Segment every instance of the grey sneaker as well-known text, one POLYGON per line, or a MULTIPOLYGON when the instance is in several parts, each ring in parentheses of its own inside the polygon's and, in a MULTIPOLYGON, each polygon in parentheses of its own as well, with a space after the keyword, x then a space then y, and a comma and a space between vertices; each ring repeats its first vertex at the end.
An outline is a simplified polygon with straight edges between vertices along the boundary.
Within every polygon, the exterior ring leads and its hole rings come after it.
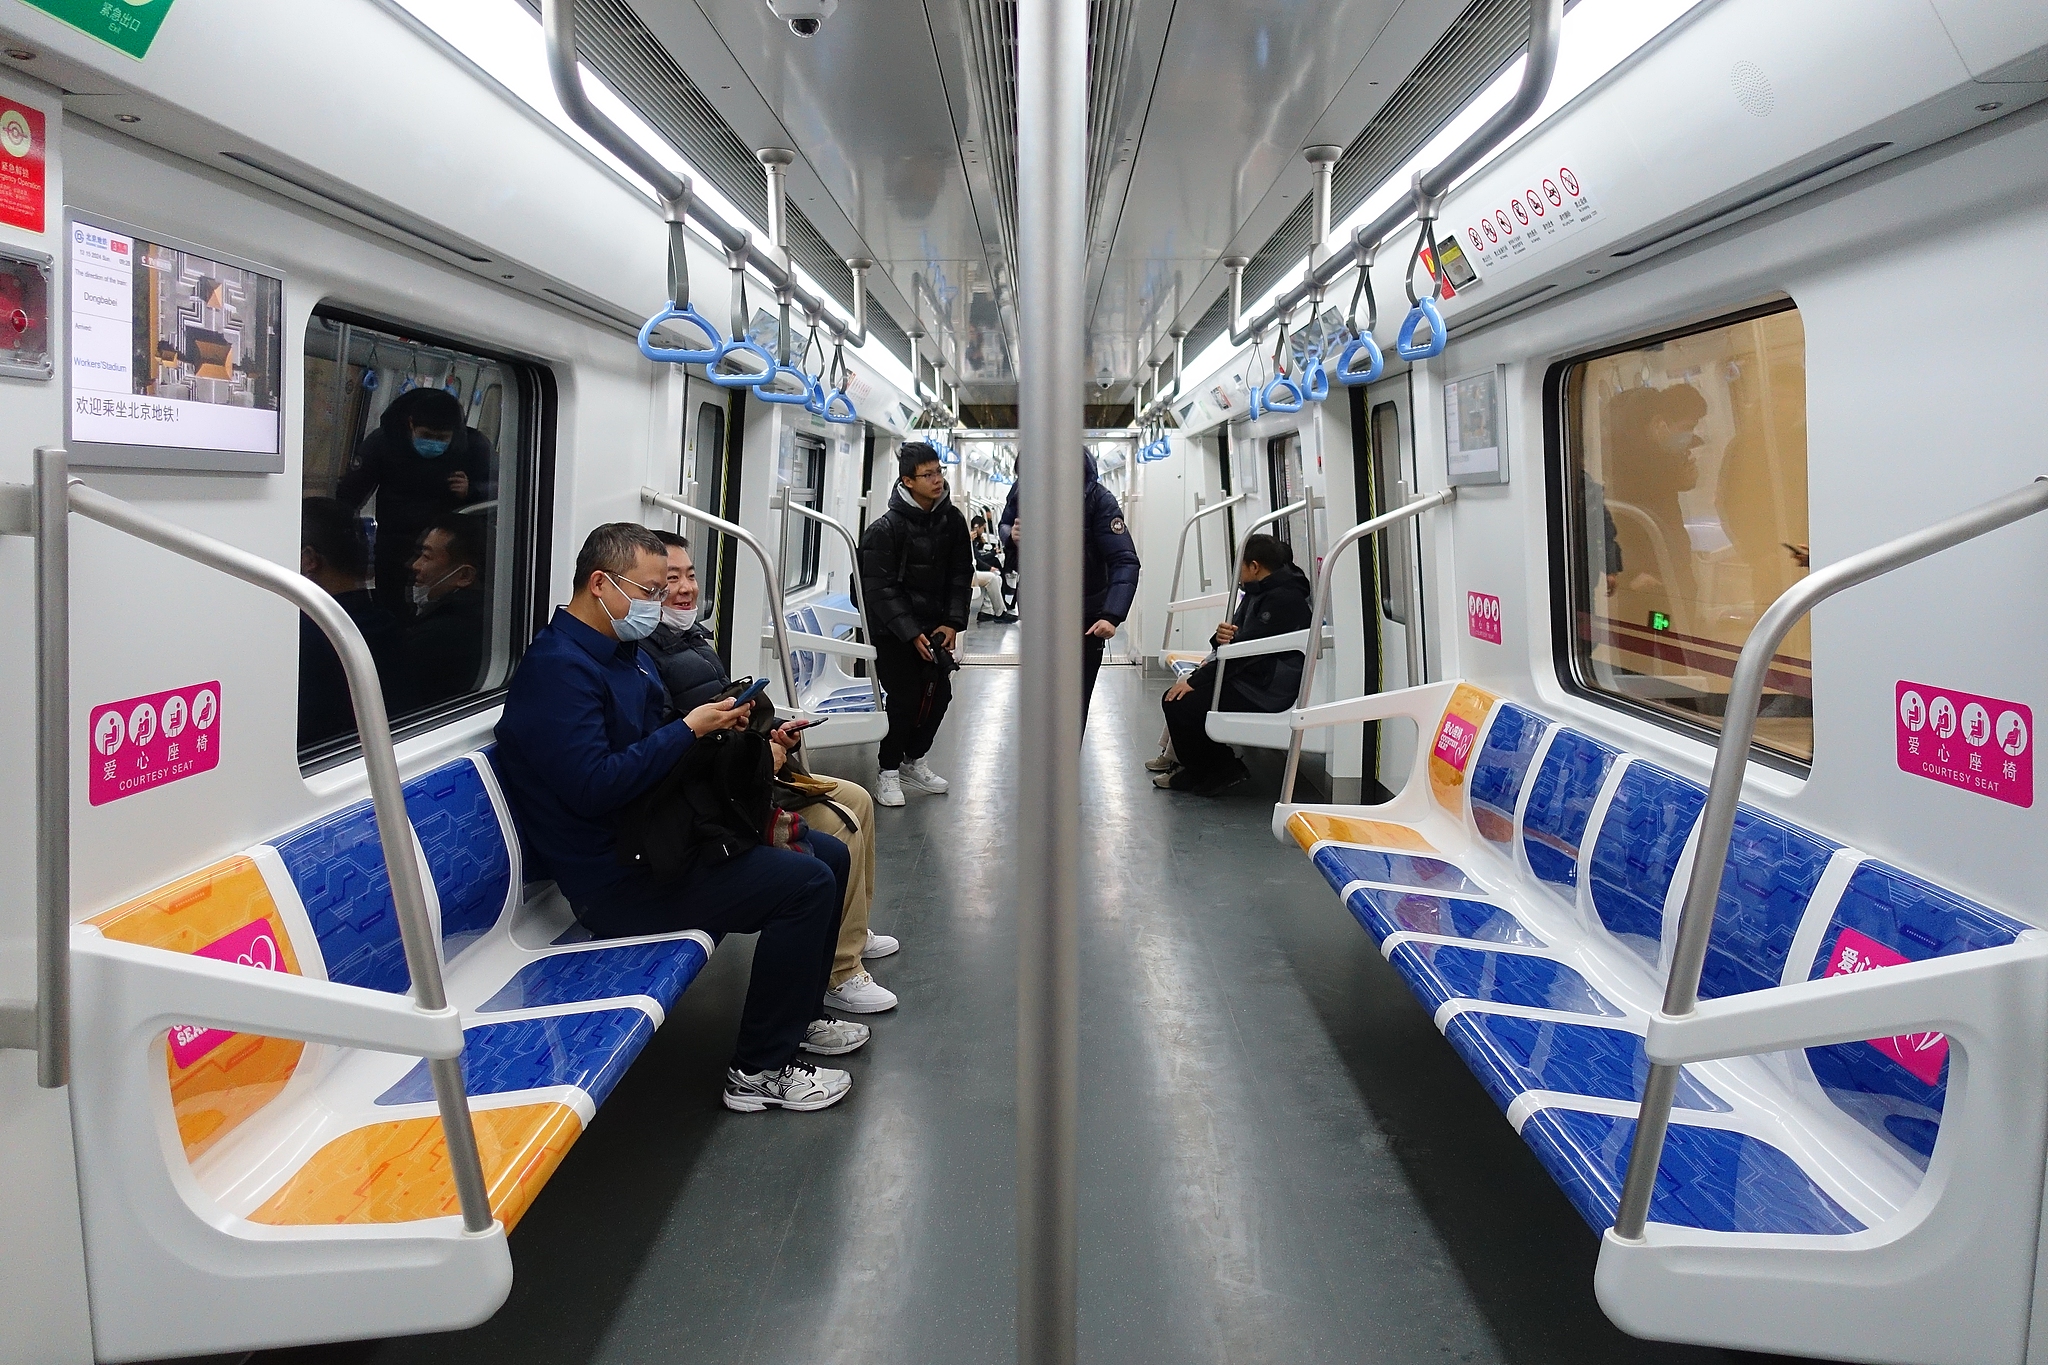
POLYGON ((1147 771, 1155 773, 1165 773, 1170 772, 1178 765, 1170 750, 1163 750, 1160 754, 1145 763, 1144 767, 1147 771))
POLYGON ((885 1012, 898 1006, 898 996, 880 985, 863 969, 825 994, 824 1003, 829 1007, 851 1013, 864 1014, 885 1012))
POLYGON ((794 1060, 778 1072, 746 1073, 729 1067, 723 1102, 726 1107, 737 1112, 761 1112, 773 1106, 799 1111, 811 1111, 829 1107, 845 1097, 850 1090, 851 1076, 845 1071, 816 1067, 804 1060, 794 1060))
POLYGON ((934 772, 923 758, 902 763, 899 771, 901 782, 913 789, 933 794, 942 794, 950 788, 948 781, 934 772))
POLYGON ((805 1039, 799 1046, 805 1051, 819 1055, 834 1056, 847 1054, 857 1050, 870 1040, 871 1031, 866 1025, 853 1021, 822 1017, 808 1025, 805 1039))

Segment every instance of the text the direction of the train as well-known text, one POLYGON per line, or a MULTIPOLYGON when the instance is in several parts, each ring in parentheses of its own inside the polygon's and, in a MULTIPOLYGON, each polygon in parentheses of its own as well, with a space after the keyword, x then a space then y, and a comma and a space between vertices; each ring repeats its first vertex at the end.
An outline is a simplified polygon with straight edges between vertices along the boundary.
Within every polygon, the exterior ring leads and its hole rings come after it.
POLYGON ((90 805, 98 806, 211 770, 219 763, 221 684, 213 681, 95 706, 88 715, 90 757, 88 788, 90 805))
POLYGON ((1528 183, 1515 189, 1514 194, 1459 206, 1469 217, 1460 227, 1459 238, 1480 266, 1490 268, 1521 260, 1579 231, 1599 216, 1599 211, 1578 172, 1570 165, 1559 165, 1523 177, 1528 183))
POLYGON ((1902 679, 1895 687, 1895 713, 1898 766, 1901 770, 2024 808, 2033 805, 2033 714, 2027 705, 1902 679))

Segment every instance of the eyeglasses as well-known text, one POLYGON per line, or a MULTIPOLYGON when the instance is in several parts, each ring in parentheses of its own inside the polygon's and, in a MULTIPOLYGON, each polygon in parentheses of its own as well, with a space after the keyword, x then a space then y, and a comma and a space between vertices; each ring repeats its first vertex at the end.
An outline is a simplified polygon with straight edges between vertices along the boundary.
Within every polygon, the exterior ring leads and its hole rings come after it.
POLYGON ((665 588, 651 588, 607 571, 606 576, 623 592, 627 585, 638 590, 643 596, 642 600, 651 600, 665 596, 665 588))

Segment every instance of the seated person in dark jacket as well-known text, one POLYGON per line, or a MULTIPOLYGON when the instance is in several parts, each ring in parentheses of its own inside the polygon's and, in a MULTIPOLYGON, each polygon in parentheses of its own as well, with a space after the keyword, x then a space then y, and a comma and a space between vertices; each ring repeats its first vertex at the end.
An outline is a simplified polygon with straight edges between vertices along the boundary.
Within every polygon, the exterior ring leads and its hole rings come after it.
MULTIPOLYGON (((399 622, 379 605, 363 584, 369 569, 368 541, 360 520, 352 511, 333 499, 309 498, 302 506, 301 573, 334 597, 360 629, 379 672, 380 689, 389 701, 404 656, 399 622)), ((301 616, 297 744, 302 748, 356 731, 355 714, 342 662, 323 631, 310 617, 301 616)))
POLYGON ((411 595, 416 615, 405 633, 409 684, 405 705, 408 709, 424 707, 474 690, 482 668, 491 606, 483 584, 483 558, 477 538, 482 528, 478 517, 453 514, 440 517, 421 534, 411 566, 414 579, 411 595))
MULTIPOLYGON (((875 843, 871 799, 865 790, 849 780, 802 774, 800 791, 823 799, 799 808, 806 825, 838 839, 848 847, 851 870, 846 886, 838 942, 826 1000, 827 1007, 851 1013, 877 1013, 896 1007, 897 996, 874 980, 863 960, 891 955, 901 946, 897 939, 869 930, 875 862, 875 843)), ((653 661, 669 693, 672 715, 713 700, 731 681, 707 631, 697 623, 699 604, 697 576, 687 539, 673 533, 656 531, 668 552, 667 596, 662 607, 663 622, 640 646, 653 661)), ((802 765, 783 764, 777 771, 784 781, 793 779, 802 765)))
MULTIPOLYGON (((1162 704, 1178 768, 1154 778, 1157 787, 1212 796, 1248 778, 1248 770, 1232 748, 1207 736, 1205 722, 1216 689, 1216 670, 1223 668, 1222 692, 1216 710, 1274 712, 1290 709, 1296 701, 1303 664, 1301 652, 1285 652, 1232 660, 1225 664, 1213 657, 1166 692, 1162 704)), ((1210 640, 1212 648, 1308 629, 1312 613, 1310 582, 1294 562, 1289 546, 1276 537, 1260 533, 1246 539, 1240 576, 1243 594, 1231 621, 1220 625, 1210 640)))
POLYGON ((405 616, 413 577, 409 566, 418 537, 435 518, 494 496, 494 455, 490 441, 480 431, 466 426, 461 402, 440 388, 416 388, 398 396, 382 413, 378 427, 358 445, 352 466, 337 485, 335 498, 353 511, 376 494, 375 582, 378 602, 395 615, 405 616))
POLYGON ((799 1057, 799 1048, 830 1055, 851 1051, 868 1039, 865 1026, 820 1018, 849 864, 844 845, 820 833, 808 835, 805 852, 758 844, 720 862, 699 862, 667 881, 625 864, 618 855, 617 827, 626 807, 662 779, 701 736, 744 725, 748 711, 727 701, 698 706, 679 719, 664 720, 668 694, 638 644, 659 624, 666 568, 665 547, 649 530, 635 523, 611 523, 593 530, 577 556, 573 598, 532 641, 511 681, 496 735, 495 767, 520 831, 584 925, 599 937, 665 934, 694 928, 713 933, 758 933, 751 978, 723 1099, 728 1109, 755 1113, 770 1107, 817 1110, 841 1100, 851 1085, 847 1072, 813 1067, 799 1057))

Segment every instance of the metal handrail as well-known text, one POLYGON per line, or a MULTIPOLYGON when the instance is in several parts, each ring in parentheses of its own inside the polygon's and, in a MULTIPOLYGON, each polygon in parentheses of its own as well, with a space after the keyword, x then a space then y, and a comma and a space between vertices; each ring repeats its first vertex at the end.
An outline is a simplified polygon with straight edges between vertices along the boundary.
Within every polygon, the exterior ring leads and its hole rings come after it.
MULTIPOLYGON (((1781 594, 1761 618, 1742 649, 1734 671, 1707 799, 1700 819, 1696 853, 1680 917, 1660 1016, 1678 1020, 1694 1012, 1763 692, 1775 652, 1789 631, 1821 602, 1835 594, 2048 509, 2048 476, 1951 518, 1860 553, 1813 573, 1781 594)), ((1651 1064, 1614 1231, 1619 1239, 1640 1242, 1643 1236, 1681 1068, 1678 1064, 1651 1064)))
POLYGON ((1178 542, 1173 573, 1169 583, 1165 627, 1160 648, 1163 654, 1170 647, 1176 603, 1175 599, 1184 565, 1188 534, 1198 521, 1205 517, 1228 508, 1246 500, 1250 494, 1241 492, 1224 499, 1209 507, 1200 508, 1185 521, 1178 542))
MULTIPOLYGON (((784 498, 785 510, 813 520, 838 532, 850 550, 850 596, 855 605, 864 642, 872 645, 874 637, 869 621, 860 569, 860 558, 858 542, 849 529, 837 519, 788 499, 785 492, 784 498)), ((868 671, 876 712, 883 710, 882 697, 876 670, 871 667, 868 671)), ((792 706, 797 704, 792 696, 792 706)))
MULTIPOLYGON (((853 277, 852 322, 843 325, 826 310, 825 304, 801 287, 777 233, 782 223, 771 222, 771 246, 756 245, 749 231, 731 225, 694 195, 688 178, 673 172, 590 103, 579 68, 575 23, 575 0, 541 0, 547 66, 555 94, 572 121, 625 164, 657 193, 671 228, 670 289, 687 294, 687 271, 676 234, 685 216, 701 225, 726 251, 741 253, 779 295, 785 292, 808 313, 818 316, 835 339, 862 348, 868 339, 865 275, 872 263, 856 257, 846 260, 853 277)), ((691 301, 684 297, 670 300, 680 306, 691 301)))
MULTIPOLYGON (((1362 539, 1436 507, 1448 505, 1456 500, 1458 488, 1454 485, 1410 501, 1400 507, 1354 526, 1337 539, 1324 559, 1319 570, 1315 603, 1309 629, 1319 634, 1327 615, 1335 573, 1345 550, 1362 539)), ((1303 745, 1304 726, 1296 722, 1292 730, 1281 794, 1281 805, 1292 804, 1303 745)), ((1298 712, 1308 706, 1320 650, 1306 653, 1296 708, 1298 712)))
POLYGON ((1316 260, 1314 252, 1304 278, 1249 324, 1241 319, 1243 269, 1250 258, 1235 257, 1224 260, 1231 269, 1229 331, 1232 346, 1243 346, 1331 284, 1414 216, 1418 198, 1432 204, 1447 194, 1459 177, 1488 155, 1540 107, 1549 90, 1561 41, 1563 0, 1530 0, 1528 59, 1516 92, 1509 102, 1432 169, 1417 176, 1415 195, 1398 196, 1373 222, 1354 231, 1347 245, 1316 260))
MULTIPOLYGON (((428 910, 377 667, 359 628, 334 597, 301 575, 251 553, 158 518, 69 478, 67 452, 48 446, 37 451, 40 689, 41 746, 68 760, 69 712, 68 632, 68 537, 66 512, 73 512, 284 598, 313 620, 331 643, 343 667, 355 712, 375 818, 417 1010, 438 1015, 449 1009, 432 919, 428 910)), ((488 1231, 494 1225, 459 1058, 427 1059, 465 1227, 474 1234, 488 1231)), ((68 765, 39 774, 39 819, 47 819, 38 852, 67 869, 61 886, 68 893, 69 831, 68 765)), ((68 953, 68 895, 43 902, 44 922, 59 916, 68 953)))
POLYGON ((759 539, 743 527, 692 506, 675 495, 662 493, 644 485, 640 493, 642 502, 705 525, 744 544, 753 552, 763 572, 772 612, 773 636, 785 687, 785 695, 792 707, 796 706, 796 690, 787 628, 783 613, 783 600, 778 567, 759 539))

